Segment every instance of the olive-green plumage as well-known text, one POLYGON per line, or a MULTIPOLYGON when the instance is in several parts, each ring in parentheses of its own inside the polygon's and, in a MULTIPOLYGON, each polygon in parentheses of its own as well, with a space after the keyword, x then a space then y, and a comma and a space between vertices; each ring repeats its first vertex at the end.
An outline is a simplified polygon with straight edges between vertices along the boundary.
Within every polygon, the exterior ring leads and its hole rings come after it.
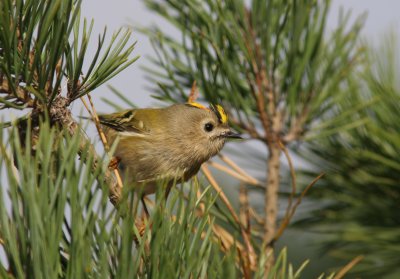
POLYGON ((145 182, 144 194, 154 193, 157 179, 166 179, 171 184, 175 179, 179 182, 187 180, 197 173, 202 164, 221 150, 227 138, 238 138, 239 136, 233 133, 228 126, 226 116, 221 106, 213 106, 209 109, 195 103, 177 104, 164 108, 153 108, 126 110, 121 112, 99 116, 100 122, 103 126, 105 134, 110 145, 118 139, 117 147, 113 155, 120 160, 119 167, 127 183, 140 182, 145 182))

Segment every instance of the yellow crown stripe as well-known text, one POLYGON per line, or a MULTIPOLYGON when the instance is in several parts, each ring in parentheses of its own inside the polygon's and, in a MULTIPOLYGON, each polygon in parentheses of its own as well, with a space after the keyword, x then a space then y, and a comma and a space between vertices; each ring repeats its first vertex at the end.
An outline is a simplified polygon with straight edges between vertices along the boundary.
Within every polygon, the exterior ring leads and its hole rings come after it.
POLYGON ((220 121, 224 124, 226 124, 228 121, 228 117, 225 111, 222 106, 218 105, 215 106, 220 116, 220 121))
POLYGON ((208 108, 203 105, 199 103, 193 102, 188 102, 187 105, 201 109, 208 110, 210 110, 211 107, 211 109, 217 116, 219 120, 222 124, 226 124, 228 121, 228 117, 225 111, 222 106, 218 105, 211 105, 210 108, 208 108))
POLYGON ((199 103, 194 102, 190 102, 186 104, 200 109, 210 110, 208 108, 203 105, 199 103))

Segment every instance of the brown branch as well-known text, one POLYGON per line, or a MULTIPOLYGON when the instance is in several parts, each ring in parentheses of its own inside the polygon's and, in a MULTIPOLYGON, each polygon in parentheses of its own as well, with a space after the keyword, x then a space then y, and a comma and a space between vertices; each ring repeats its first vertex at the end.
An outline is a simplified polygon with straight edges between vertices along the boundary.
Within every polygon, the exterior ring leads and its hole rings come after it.
MULTIPOLYGON (((250 77, 250 75, 248 71, 246 71, 245 76, 246 76, 246 80, 250 88, 250 91, 252 95, 255 100, 258 98, 256 98, 256 94, 257 90, 256 87, 250 77)), ((250 53, 252 53, 251 49, 247 41, 245 41, 246 47, 250 53)))
POLYGON ((360 255, 356 257, 346 265, 335 275, 334 279, 339 279, 344 278, 345 274, 349 271, 362 260, 364 259, 364 256, 362 255, 360 255))
POLYGON ((199 91, 197 85, 196 80, 194 80, 192 85, 190 94, 188 98, 188 102, 191 103, 195 102, 197 99, 199 95, 199 91))
POLYGON ((273 248, 273 240, 276 233, 278 204, 278 192, 280 184, 280 157, 281 151, 279 145, 280 131, 281 133, 283 115, 277 112, 274 89, 270 87, 267 77, 265 68, 263 65, 264 58, 259 44, 257 39, 257 35, 252 25, 251 14, 247 9, 246 17, 248 28, 243 36, 247 38, 245 44, 250 54, 252 71, 254 75, 256 86, 256 91, 255 95, 256 107, 265 135, 263 142, 267 145, 269 153, 267 164, 267 180, 265 194, 265 218, 263 244, 266 250, 266 253, 272 255, 265 262, 265 268, 268 274, 274 263, 273 248), (252 44, 254 50, 249 46, 252 44))
POLYGON ((251 185, 262 187, 260 183, 256 180, 253 178, 245 176, 229 168, 218 163, 211 161, 207 161, 209 162, 205 163, 219 170, 224 172, 237 179, 243 182, 247 183, 251 185))
MULTIPOLYGON (((268 146, 269 154, 267 162, 267 182, 264 199, 265 199, 265 207, 264 205, 265 217, 263 243, 267 253, 272 253, 273 249, 273 240, 276 233, 277 222, 278 204, 278 194, 280 182, 280 159, 281 151, 276 144, 272 144, 268 146)), ((273 266, 274 260, 273 253, 272 256, 268 258, 265 263, 265 269, 268 273, 273 266)))
POLYGON ((282 138, 282 142, 285 144, 295 141, 300 139, 300 138, 303 134, 304 130, 303 126, 308 116, 308 106, 304 105, 302 112, 293 120, 293 123, 289 129, 288 133, 284 136, 282 138))
POLYGON ((242 183, 241 182, 239 189, 239 207, 240 215, 239 213, 240 220, 245 229, 246 233, 250 235, 251 228, 250 217, 250 208, 249 203, 248 194, 246 186, 242 183))
POLYGON ((292 189, 291 193, 289 197, 288 203, 284 217, 279 228, 276 233, 274 238, 273 241, 276 241, 283 233, 290 221, 291 217, 293 199, 296 193, 296 179, 295 170, 292 161, 286 148, 282 143, 283 142, 279 142, 279 145, 285 156, 288 162, 290 170, 292 189))
POLYGON ((289 197, 287 208, 285 214, 285 219, 288 218, 289 215, 292 208, 292 205, 293 199, 296 193, 296 177, 295 170, 293 164, 293 163, 287 149, 282 143, 283 142, 279 142, 280 147, 284 154, 286 158, 289 165, 290 173, 291 177, 291 181, 292 189, 291 193, 289 197))
MULTIPOLYGON (((274 126, 271 117, 276 116, 275 109, 273 89, 269 88, 268 82, 263 65, 263 59, 260 47, 257 42, 256 34, 252 25, 251 16, 250 12, 247 9, 246 16, 249 30, 244 30, 246 41, 245 39, 245 44, 251 58, 251 63, 252 71, 254 75, 257 88, 257 90, 254 88, 251 90, 256 92, 253 93, 255 97, 257 110, 259 114, 261 123, 265 132, 265 138, 268 143, 273 142, 275 137, 273 134, 279 132, 274 130, 274 126), (267 112, 265 103, 265 99, 264 92, 267 91, 268 103, 268 112, 267 112), (254 52, 250 45, 253 44, 254 52), (260 66, 256 63, 259 62, 260 66)), ((247 77, 249 85, 251 83, 249 77, 247 77)))
POLYGON ((228 157, 224 155, 219 153, 218 155, 220 159, 230 166, 230 167, 236 171, 240 174, 247 178, 247 179, 251 181, 255 184, 257 184, 261 185, 261 184, 258 180, 251 176, 247 173, 241 168, 232 160, 228 157))
POLYGON ((1 76, 0 77, 0 93, 4 93, 10 95, 14 97, 19 101, 26 105, 26 107, 30 108, 34 107, 35 103, 34 99, 31 98, 29 92, 25 89, 20 86, 16 86, 15 91, 15 92, 10 88, 9 83, 7 79, 1 76))
POLYGON ((249 208, 250 214, 259 225, 264 226, 265 221, 264 220, 252 207, 249 208))
POLYGON ((214 224, 212 227, 212 229, 216 238, 218 238, 221 242, 222 247, 224 252, 228 252, 232 246, 236 245, 235 246, 238 251, 242 253, 246 250, 245 249, 242 244, 237 241, 236 240, 232 235, 231 233, 230 233, 222 227, 218 225, 214 224))
MULTIPOLYGON (((264 129, 267 142, 272 142, 273 140, 273 132, 274 132, 271 126, 272 126, 270 122, 270 117, 268 113, 266 110, 265 101, 262 82, 258 69, 254 69, 256 77, 256 81, 258 89, 256 96, 256 104, 257 110, 259 114, 261 123, 264 129)), ((268 112, 273 115, 273 111, 268 112)))
MULTIPOLYGON (((99 118, 98 117, 97 113, 91 98, 90 94, 87 94, 88 99, 90 103, 91 109, 91 111, 89 108, 84 99, 81 96, 81 100, 89 113, 92 117, 95 123, 95 125, 99 135, 104 147, 110 158, 112 158, 112 154, 109 154, 110 149, 105 135, 101 127, 99 118)), ((117 182, 118 191, 121 192, 123 187, 123 185, 121 177, 119 172, 117 168, 113 168, 113 171, 116 178, 117 182)))
MULTIPOLYGON (((31 98, 30 92, 22 86, 21 87, 18 83, 15 87, 15 93, 10 87, 8 81, 4 76, 5 75, 0 74, 0 93, 5 93, 14 97, 19 101, 26 105, 26 107, 35 108, 36 103, 35 99, 31 98)), ((15 29, 16 30, 16 34, 18 41, 17 45, 17 49, 20 55, 22 55, 23 46, 24 40, 19 25, 17 25, 15 29)), ((35 51, 33 47, 29 54, 29 65, 32 69, 32 67, 35 55, 35 51)), ((37 71, 35 71, 33 76, 36 83, 38 79, 37 71)))
POLYGON ((278 230, 275 235, 274 239, 272 240, 275 242, 281 236, 288 225, 291 219, 295 213, 298 206, 301 204, 302 200, 307 193, 311 188, 313 186, 317 183, 317 181, 321 179, 325 174, 326 173, 322 173, 318 176, 309 184, 306 187, 302 192, 291 209, 289 213, 281 223, 281 224, 278 230))
MULTIPOLYGON (((221 244, 221 250, 226 253, 230 250, 232 246, 235 246, 236 250, 238 251, 239 255, 246 254, 245 249, 241 243, 235 240, 231 233, 230 233, 222 227, 212 223, 210 218, 208 215, 208 220, 207 218, 208 223, 211 227, 213 232, 213 237, 217 242, 221 244)), ((199 202, 199 207, 198 214, 200 217, 204 215, 205 210, 205 206, 203 202, 199 202)), ((196 195, 199 200, 201 196, 202 195, 198 187, 197 186, 196 195)), ((246 267, 244 265, 242 270, 246 271, 246 267)), ((240 263, 240 258, 237 258, 236 261, 240 263)), ((195 177, 196 181, 197 183, 197 177, 195 177)), ((204 233, 203 232, 202 237, 204 237, 204 233)))
POLYGON ((209 182, 217 192, 217 195, 219 195, 224 203, 227 207, 235 221, 236 222, 239 224, 240 224, 239 218, 233 208, 228 199, 217 182, 212 175, 207 166, 203 164, 201 167, 201 169, 209 182))
POLYGON ((204 163, 201 168, 208 181, 209 181, 212 186, 217 192, 217 193, 221 198, 224 204, 226 205, 234 220, 238 225, 241 231, 242 236, 245 243, 245 246, 247 250, 247 258, 249 265, 252 269, 255 268, 257 260, 257 256, 251 243, 249 238, 238 217, 232 206, 222 190, 212 175, 208 168, 204 163))

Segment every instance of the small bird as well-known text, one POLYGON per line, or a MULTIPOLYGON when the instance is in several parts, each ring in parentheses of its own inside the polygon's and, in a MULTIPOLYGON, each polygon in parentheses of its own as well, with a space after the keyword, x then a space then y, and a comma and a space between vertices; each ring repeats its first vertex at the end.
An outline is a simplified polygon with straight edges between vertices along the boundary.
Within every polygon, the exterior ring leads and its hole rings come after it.
POLYGON ((147 195, 155 192, 159 178, 168 183, 167 194, 172 184, 186 181, 198 172, 202 164, 215 155, 222 149, 227 139, 241 138, 239 134, 233 132, 228 125, 228 117, 221 105, 212 105, 208 108, 198 103, 176 104, 163 108, 132 109, 105 115, 99 115, 99 120, 110 146, 117 140, 114 155, 118 162, 118 167, 126 184, 143 185, 142 194, 147 195))

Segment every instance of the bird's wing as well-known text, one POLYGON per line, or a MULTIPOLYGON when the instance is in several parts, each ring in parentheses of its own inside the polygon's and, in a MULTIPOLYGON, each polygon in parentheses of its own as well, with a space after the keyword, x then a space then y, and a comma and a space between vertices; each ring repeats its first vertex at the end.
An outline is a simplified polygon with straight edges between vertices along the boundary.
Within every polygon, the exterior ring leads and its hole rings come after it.
POLYGON ((101 124, 108 127, 113 129, 123 134, 127 133, 132 134, 144 135, 149 131, 145 126, 144 122, 137 117, 137 110, 131 110, 127 110, 111 114, 103 115, 99 115, 99 119, 101 124))

